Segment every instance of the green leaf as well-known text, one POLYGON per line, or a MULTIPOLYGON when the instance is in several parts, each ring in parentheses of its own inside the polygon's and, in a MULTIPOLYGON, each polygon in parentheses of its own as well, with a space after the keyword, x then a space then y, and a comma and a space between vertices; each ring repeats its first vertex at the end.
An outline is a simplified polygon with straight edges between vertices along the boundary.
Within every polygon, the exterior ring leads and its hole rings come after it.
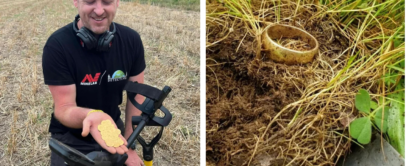
POLYGON ((389 111, 390 107, 385 106, 384 115, 383 115, 384 117, 382 118, 382 108, 380 108, 376 111, 375 118, 374 120, 376 125, 377 125, 381 132, 386 133, 388 127, 388 123, 387 118, 388 120, 389 111), (383 126, 382 124, 382 120, 383 118, 383 126))
POLYGON ((383 78, 386 85, 388 85, 396 83, 396 79, 397 75, 396 73, 391 73, 393 74, 389 73, 386 73, 383 78))
MULTIPOLYGON (((383 100, 384 102, 384 97, 380 96, 378 100, 378 102, 380 105, 384 103, 383 100)), ((387 102, 386 101, 386 103, 387 103, 387 102)))
POLYGON ((351 137, 356 138, 359 143, 363 144, 367 144, 370 142, 371 138, 372 131, 371 128, 371 122, 369 118, 367 117, 363 117, 355 120, 350 124, 350 133, 351 137))
POLYGON ((404 41, 402 39, 396 38, 394 40, 394 48, 398 48, 404 41))
POLYGON ((358 5, 358 8, 363 9, 367 8, 368 7, 369 7, 368 3, 363 3, 360 5, 358 5))
POLYGON ((370 103, 371 110, 372 109, 374 110, 378 108, 378 104, 375 102, 371 100, 370 103))
MULTIPOLYGON (((401 68, 397 65, 388 65, 387 67, 396 71, 403 72, 404 72, 404 68, 401 68)), ((398 74, 395 73, 394 75, 396 76, 398 74)))
POLYGON ((358 110, 365 113, 369 114, 370 112, 370 97, 368 92, 364 89, 360 89, 355 98, 355 105, 358 110))
POLYGON ((401 62, 400 64, 399 62, 399 67, 400 67, 404 69, 405 69, 405 61, 404 58, 401 62))
POLYGON ((390 100, 390 104, 391 108, 389 110, 388 117, 387 122, 388 120, 388 127, 387 132, 389 137, 389 141, 392 146, 404 157, 405 155, 405 130, 404 126, 405 124, 404 117, 405 119, 405 114, 404 91, 403 84, 398 84, 395 89, 395 90, 399 90, 403 89, 402 91, 389 95, 389 97, 402 101, 404 102, 402 103, 391 101, 390 100))

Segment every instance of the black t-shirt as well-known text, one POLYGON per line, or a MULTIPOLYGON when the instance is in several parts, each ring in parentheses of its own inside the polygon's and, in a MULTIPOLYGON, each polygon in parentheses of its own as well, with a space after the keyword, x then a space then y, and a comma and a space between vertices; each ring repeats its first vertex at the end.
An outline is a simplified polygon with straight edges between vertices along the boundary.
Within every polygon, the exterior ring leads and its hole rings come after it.
MULTIPOLYGON (((118 107, 122 102, 123 89, 129 77, 135 76, 141 73, 145 69, 144 50, 142 42, 138 33, 128 27, 116 23, 116 31, 110 49, 106 52, 99 52, 88 50, 82 46, 80 40, 73 29, 72 23, 71 23, 54 32, 48 39, 44 47, 42 60, 44 79, 45 84, 50 85, 67 85, 76 84, 76 100, 77 106, 86 108, 102 110, 111 116, 113 120, 117 121, 120 117, 121 113, 118 107)), ((52 115, 49 132, 56 133, 63 133, 70 131, 77 134, 81 133, 82 129, 73 129, 65 127, 55 119, 54 114, 52 115)))

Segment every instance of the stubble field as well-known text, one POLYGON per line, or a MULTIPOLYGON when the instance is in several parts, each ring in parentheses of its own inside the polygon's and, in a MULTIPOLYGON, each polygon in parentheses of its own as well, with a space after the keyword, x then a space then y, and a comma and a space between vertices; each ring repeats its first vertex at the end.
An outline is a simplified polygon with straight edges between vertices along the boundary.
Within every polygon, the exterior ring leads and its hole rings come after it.
MULTIPOLYGON (((72 1, 65 0, 47 1, 43 0, 37 1, 8 0, 0 2, 0 37, 0 106, 0 165, 49 165, 50 151, 48 145, 49 135, 48 131, 49 121, 53 108, 53 102, 48 87, 44 84, 41 64, 42 52, 43 47, 48 37, 59 28, 73 21, 73 17, 77 14, 77 10, 73 5, 72 1)), ((171 123, 165 130, 161 140, 155 148, 154 165, 199 165, 199 86, 199 26, 199 11, 190 11, 153 6, 131 2, 121 2, 118 9, 115 22, 128 26, 140 33, 144 45, 147 67, 145 73, 145 83, 161 89, 166 85, 171 87, 172 91, 164 104, 173 114, 173 119, 171 123)), ((124 114, 125 100, 120 107, 124 114)), ((151 134, 146 132, 142 134, 146 137, 151 134)))

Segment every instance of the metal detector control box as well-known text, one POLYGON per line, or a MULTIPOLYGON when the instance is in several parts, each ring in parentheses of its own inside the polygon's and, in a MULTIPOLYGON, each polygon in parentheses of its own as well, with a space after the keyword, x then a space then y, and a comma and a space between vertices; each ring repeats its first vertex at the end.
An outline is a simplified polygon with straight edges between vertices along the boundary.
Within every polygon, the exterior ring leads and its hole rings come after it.
MULTIPOLYGON (((132 104, 142 112, 141 116, 132 116, 132 125, 138 125, 128 139, 127 149, 131 147, 134 143, 136 138, 143 148, 143 155, 144 161, 152 162, 153 158, 153 148, 157 142, 158 142, 162 135, 164 127, 168 125, 172 120, 172 116, 168 109, 165 108, 162 104, 165 99, 171 91, 170 87, 166 86, 161 90, 148 85, 129 81, 124 88, 127 92, 127 97, 132 104), (145 126, 156 126, 161 127, 160 132, 154 137, 150 143, 146 143, 144 139, 139 135, 145 126), (141 104, 136 101, 134 97, 138 94, 146 97, 144 102, 141 104), (159 117, 155 116, 155 112, 159 109, 164 113, 164 117, 159 117)), ((91 152, 86 155, 74 149, 55 139, 51 138, 49 141, 49 146, 51 151, 62 157, 69 166, 123 166, 128 157, 127 154, 121 155, 117 154, 111 154, 106 151, 97 151, 91 152)))

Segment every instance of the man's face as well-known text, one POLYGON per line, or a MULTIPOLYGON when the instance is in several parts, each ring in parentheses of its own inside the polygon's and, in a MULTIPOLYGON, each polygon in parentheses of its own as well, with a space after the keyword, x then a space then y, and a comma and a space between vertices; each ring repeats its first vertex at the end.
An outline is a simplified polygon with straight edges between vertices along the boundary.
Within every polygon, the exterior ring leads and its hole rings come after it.
POLYGON ((87 28, 96 34, 101 34, 107 31, 115 16, 116 10, 119 4, 119 0, 74 0, 74 4, 75 6, 78 10, 82 24, 87 28))

